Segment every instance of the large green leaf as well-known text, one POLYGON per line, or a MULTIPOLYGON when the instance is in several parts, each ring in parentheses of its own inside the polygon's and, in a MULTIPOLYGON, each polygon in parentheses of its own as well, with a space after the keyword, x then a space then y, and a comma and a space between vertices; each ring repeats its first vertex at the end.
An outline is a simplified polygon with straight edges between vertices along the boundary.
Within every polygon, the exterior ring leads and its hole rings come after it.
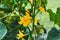
POLYGON ((55 21, 55 13, 53 13, 53 11, 49 9, 47 10, 49 13, 50 19, 51 21, 55 21))
POLYGON ((50 20, 54 22, 54 23, 59 25, 60 27, 60 8, 57 8, 57 12, 56 13, 52 13, 54 12, 50 9, 46 10, 49 12, 50 20))
POLYGON ((56 16, 55 20, 56 18, 56 22, 60 27, 60 8, 57 8, 56 16))
POLYGON ((7 31, 6 26, 2 23, 0 21, 0 40, 6 35, 7 31))
POLYGON ((60 30, 57 30, 54 26, 48 33, 47 40, 60 40, 60 30))

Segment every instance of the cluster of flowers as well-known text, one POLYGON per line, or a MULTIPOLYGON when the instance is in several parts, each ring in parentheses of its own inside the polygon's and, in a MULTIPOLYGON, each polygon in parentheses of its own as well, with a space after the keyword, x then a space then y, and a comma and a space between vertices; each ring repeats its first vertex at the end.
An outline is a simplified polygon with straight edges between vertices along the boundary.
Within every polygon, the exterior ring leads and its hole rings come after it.
MULTIPOLYGON (((30 15, 28 10, 27 9, 28 12, 26 12, 26 15, 22 17, 21 15, 20 17, 20 21, 18 22, 19 24, 25 26, 23 27, 27 27, 31 22, 31 18, 32 18, 30 15)), ((19 40, 19 39, 24 37, 24 35, 20 30, 18 35, 17 33, 17 36, 18 40, 19 40)), ((40 12, 43 12, 44 11, 44 7, 40 6, 39 8, 40 12)), ((34 23, 37 23, 37 19, 35 17, 34 23)), ((42 28, 40 31, 44 32, 44 30, 42 28)), ((45 13, 48 14, 48 12, 45 13)), ((31 1, 33 0, 28 0, 31 1)))
MULTIPOLYGON (((30 22, 31 24, 31 16, 29 15, 29 11, 27 9, 26 14, 26 15, 22 17, 21 15, 20 17, 20 21, 18 22, 19 24, 25 26, 23 27, 27 27, 29 24, 30 22), (28 12, 27 13, 27 11, 28 11, 28 12)), ((19 34, 17 34, 17 38, 19 39, 24 37, 24 34, 23 33, 19 31, 19 34)), ((35 17, 34 23, 37 23, 37 19, 35 17)))

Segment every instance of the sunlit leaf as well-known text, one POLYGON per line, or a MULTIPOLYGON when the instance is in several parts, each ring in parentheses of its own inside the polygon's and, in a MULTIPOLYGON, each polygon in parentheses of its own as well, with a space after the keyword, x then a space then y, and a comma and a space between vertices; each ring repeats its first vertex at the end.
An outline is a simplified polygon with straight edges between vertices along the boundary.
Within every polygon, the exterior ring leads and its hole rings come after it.
POLYGON ((0 40, 6 35, 7 31, 6 26, 2 23, 0 21, 0 40))

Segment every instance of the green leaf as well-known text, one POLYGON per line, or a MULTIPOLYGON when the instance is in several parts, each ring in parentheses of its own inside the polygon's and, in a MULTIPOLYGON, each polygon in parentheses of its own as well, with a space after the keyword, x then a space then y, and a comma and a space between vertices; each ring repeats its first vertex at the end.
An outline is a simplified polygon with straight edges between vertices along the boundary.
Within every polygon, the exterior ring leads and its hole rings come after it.
POLYGON ((50 20, 54 22, 54 23, 59 25, 60 27, 60 8, 57 8, 57 12, 56 13, 52 13, 54 12, 50 9, 46 10, 49 12, 50 20))
POLYGON ((3 39, 4 35, 5 36, 7 32, 6 26, 4 24, 0 22, 0 40, 3 39))
POLYGON ((60 27, 60 8, 57 8, 56 16, 55 20, 56 18, 56 22, 60 27))
POLYGON ((53 11, 49 9, 47 10, 49 13, 50 19, 51 21, 55 21, 55 13, 53 13, 53 11))
POLYGON ((54 26, 48 33, 47 40, 60 40, 60 30, 57 30, 54 26))

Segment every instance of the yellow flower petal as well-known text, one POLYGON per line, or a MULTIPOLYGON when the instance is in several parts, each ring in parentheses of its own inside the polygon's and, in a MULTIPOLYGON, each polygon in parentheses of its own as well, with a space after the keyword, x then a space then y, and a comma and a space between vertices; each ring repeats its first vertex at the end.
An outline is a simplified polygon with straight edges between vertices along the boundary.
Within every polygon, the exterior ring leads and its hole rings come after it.
MULTIPOLYGON (((32 2, 34 0, 29 0, 29 2, 32 2)), ((35 1, 37 2, 38 0, 35 1)))
POLYGON ((30 18, 31 20, 31 15, 30 17, 29 13, 26 12, 26 16, 25 17, 21 17, 20 15, 20 22, 17 22, 21 25, 22 23, 24 27, 28 25, 31 21, 30 18))
POLYGON ((20 20, 23 20, 24 18, 20 16, 20 20))
POLYGON ((17 38, 19 39, 24 37, 24 34, 23 33, 19 31, 19 34, 17 34, 17 38))
POLYGON ((50 13, 46 12, 47 15, 50 13))
POLYGON ((30 19, 32 17, 29 15, 30 14, 26 12, 26 16, 24 16, 28 19, 30 19))
POLYGON ((29 0, 29 2, 32 2, 32 0, 29 0))
POLYGON ((34 23, 38 23, 36 22, 38 21, 35 17, 34 22, 34 23))
POLYGON ((20 25, 24 22, 22 21, 21 21, 17 23, 21 24, 20 25))
POLYGON ((26 10, 27 13, 30 13, 29 10, 26 10))
POLYGON ((30 19, 26 19, 23 24, 23 26, 27 26, 31 21, 30 19))
POLYGON ((20 21, 18 22, 20 25, 23 24, 24 20, 24 18, 20 16, 20 21))
POLYGON ((27 23, 23 23, 23 25, 25 28, 28 24, 27 23))
POLYGON ((42 13, 44 10, 45 9, 41 6, 40 5, 39 9, 42 13))
POLYGON ((29 15, 28 11, 27 13, 26 11, 26 15, 29 15))
POLYGON ((44 29, 40 29, 40 32, 44 33, 44 29))
POLYGON ((28 19, 32 18, 28 15, 26 15, 26 18, 28 19))

